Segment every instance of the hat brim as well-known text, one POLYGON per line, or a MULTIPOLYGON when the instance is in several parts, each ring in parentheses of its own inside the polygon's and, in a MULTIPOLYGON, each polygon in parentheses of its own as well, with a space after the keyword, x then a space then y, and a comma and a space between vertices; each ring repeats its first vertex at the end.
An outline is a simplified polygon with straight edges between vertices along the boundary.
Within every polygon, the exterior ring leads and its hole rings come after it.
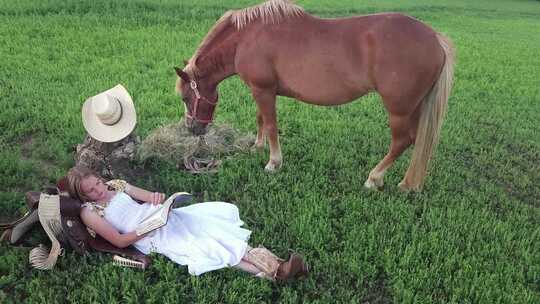
POLYGON ((134 104, 131 97, 127 91, 122 85, 118 84, 118 85, 110 89, 95 96, 88 98, 83 105, 82 110, 82 118, 84 127, 90 136, 99 141, 104 142, 114 142, 119 141, 128 136, 134 129, 136 125, 136 113, 134 104), (122 114, 118 122, 113 125, 109 125, 102 123, 96 114, 94 113, 91 102, 93 98, 102 98, 107 95, 116 97, 120 103, 122 108, 122 114))

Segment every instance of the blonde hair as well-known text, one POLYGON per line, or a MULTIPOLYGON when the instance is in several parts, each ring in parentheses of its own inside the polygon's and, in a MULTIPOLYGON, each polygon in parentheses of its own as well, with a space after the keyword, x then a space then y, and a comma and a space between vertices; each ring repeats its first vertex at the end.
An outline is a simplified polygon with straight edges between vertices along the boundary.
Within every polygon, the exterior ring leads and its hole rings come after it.
POLYGON ((81 190, 81 182, 85 179, 93 176, 103 181, 103 178, 96 173, 92 170, 86 167, 82 166, 74 166, 68 171, 67 178, 67 189, 69 194, 72 198, 80 200, 82 202, 87 202, 92 200, 81 190))

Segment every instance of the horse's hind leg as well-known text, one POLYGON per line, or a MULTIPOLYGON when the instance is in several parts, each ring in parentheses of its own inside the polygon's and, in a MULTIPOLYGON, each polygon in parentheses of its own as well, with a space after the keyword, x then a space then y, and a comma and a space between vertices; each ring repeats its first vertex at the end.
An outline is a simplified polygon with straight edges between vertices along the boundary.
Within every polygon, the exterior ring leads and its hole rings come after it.
POLYGON ((382 187, 384 183, 383 178, 386 171, 390 168, 393 163, 403 152, 407 148, 414 142, 415 118, 410 115, 402 116, 390 114, 389 121, 392 137, 389 151, 386 155, 371 171, 368 178, 364 184, 365 188, 373 189, 382 187))

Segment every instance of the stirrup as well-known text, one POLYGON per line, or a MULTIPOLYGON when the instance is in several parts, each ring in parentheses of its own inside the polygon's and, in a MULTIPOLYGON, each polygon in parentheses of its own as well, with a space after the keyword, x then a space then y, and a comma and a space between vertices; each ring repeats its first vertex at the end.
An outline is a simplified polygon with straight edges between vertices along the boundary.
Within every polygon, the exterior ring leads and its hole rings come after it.
POLYGON ((0 229, 6 229, 0 238, 0 241, 6 241, 10 244, 13 245, 19 242, 22 238, 24 234, 32 228, 35 224, 39 222, 38 213, 37 208, 28 212, 20 218, 10 223, 1 225, 0 229))

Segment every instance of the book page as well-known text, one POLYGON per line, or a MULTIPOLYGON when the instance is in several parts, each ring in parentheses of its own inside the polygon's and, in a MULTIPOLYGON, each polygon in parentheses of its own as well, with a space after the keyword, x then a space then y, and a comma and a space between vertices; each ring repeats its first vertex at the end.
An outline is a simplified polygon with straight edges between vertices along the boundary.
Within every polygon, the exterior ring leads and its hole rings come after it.
POLYGON ((142 220, 139 224, 136 229, 136 234, 141 235, 148 232, 158 228, 166 224, 168 219, 168 215, 172 206, 182 204, 188 201, 192 198, 192 195, 186 192, 177 192, 169 197, 161 206, 142 220))

